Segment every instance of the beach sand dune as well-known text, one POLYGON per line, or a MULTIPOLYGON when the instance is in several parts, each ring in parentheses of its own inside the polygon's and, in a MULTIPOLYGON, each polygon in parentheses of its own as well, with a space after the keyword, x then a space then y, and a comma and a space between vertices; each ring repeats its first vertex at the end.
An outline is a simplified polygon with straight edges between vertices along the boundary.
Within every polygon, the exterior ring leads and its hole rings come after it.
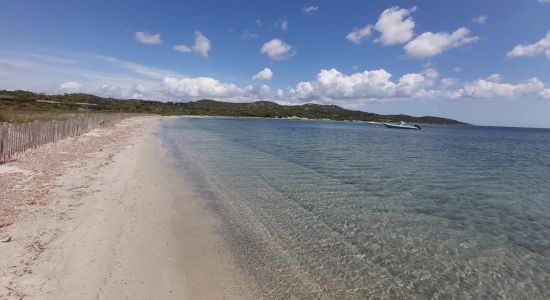
POLYGON ((126 119, 116 126, 64 142, 68 145, 49 145, 47 151, 64 152, 54 147, 64 147, 70 150, 71 143, 82 152, 70 155, 58 155, 57 176, 53 180, 39 176, 47 171, 24 163, 41 154, 39 149, 10 164, 0 181, 8 182, 13 195, 18 195, 15 187, 30 186, 31 191, 26 194, 30 200, 36 193, 35 184, 43 187, 43 202, 38 205, 18 205, 18 214, 10 221, 12 225, 0 229, 2 259, 0 263, 0 298, 15 299, 23 298, 28 299, 245 299, 250 297, 245 284, 234 265, 219 233, 221 224, 208 210, 203 202, 179 176, 159 149, 157 133, 159 117, 126 119), (95 143, 94 147, 84 147, 81 143, 95 143))

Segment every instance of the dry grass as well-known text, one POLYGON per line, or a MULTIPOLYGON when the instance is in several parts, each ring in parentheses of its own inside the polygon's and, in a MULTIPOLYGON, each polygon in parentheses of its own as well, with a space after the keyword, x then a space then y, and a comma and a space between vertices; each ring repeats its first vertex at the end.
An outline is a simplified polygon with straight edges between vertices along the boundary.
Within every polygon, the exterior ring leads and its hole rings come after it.
POLYGON ((0 111, 0 122, 15 123, 22 123, 34 121, 41 121, 60 120, 75 119, 81 117, 85 115, 84 113, 72 113, 60 112, 28 111, 16 111, 9 110, 5 111, 0 111))

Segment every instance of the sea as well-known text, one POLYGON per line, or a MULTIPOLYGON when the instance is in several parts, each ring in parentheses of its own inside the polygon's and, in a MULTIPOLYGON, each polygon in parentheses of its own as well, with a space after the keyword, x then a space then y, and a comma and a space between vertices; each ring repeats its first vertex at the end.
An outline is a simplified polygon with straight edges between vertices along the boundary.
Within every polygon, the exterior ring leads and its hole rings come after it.
POLYGON ((550 129, 537 129, 469 126, 423 125, 421 130, 388 129, 381 125, 359 122, 286 120, 242 118, 178 118, 163 121, 160 126, 160 137, 167 153, 223 224, 222 234, 238 267, 252 284, 260 299, 550 299, 550 129))

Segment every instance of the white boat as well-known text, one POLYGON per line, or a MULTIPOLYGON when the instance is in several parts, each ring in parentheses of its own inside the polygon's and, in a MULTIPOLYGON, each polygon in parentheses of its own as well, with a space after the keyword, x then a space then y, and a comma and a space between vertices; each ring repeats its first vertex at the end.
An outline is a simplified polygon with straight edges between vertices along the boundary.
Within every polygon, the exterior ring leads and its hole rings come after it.
POLYGON ((408 125, 404 122, 402 121, 398 124, 384 123, 384 124, 387 128, 398 129, 406 129, 421 130, 420 126, 416 125, 408 125))

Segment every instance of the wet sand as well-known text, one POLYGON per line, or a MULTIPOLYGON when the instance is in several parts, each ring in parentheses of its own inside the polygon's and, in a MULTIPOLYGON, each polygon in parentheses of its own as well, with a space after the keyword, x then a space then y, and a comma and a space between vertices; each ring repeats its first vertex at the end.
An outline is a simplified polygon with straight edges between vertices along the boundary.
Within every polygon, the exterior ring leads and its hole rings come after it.
POLYGON ((114 126, 97 130, 83 136, 69 139, 25 153, 16 161, 0 167, 0 199, 3 225, 0 229, 0 299, 241 299, 252 298, 232 259, 221 235, 221 223, 191 186, 180 177, 158 143, 158 117, 127 119, 114 126))

